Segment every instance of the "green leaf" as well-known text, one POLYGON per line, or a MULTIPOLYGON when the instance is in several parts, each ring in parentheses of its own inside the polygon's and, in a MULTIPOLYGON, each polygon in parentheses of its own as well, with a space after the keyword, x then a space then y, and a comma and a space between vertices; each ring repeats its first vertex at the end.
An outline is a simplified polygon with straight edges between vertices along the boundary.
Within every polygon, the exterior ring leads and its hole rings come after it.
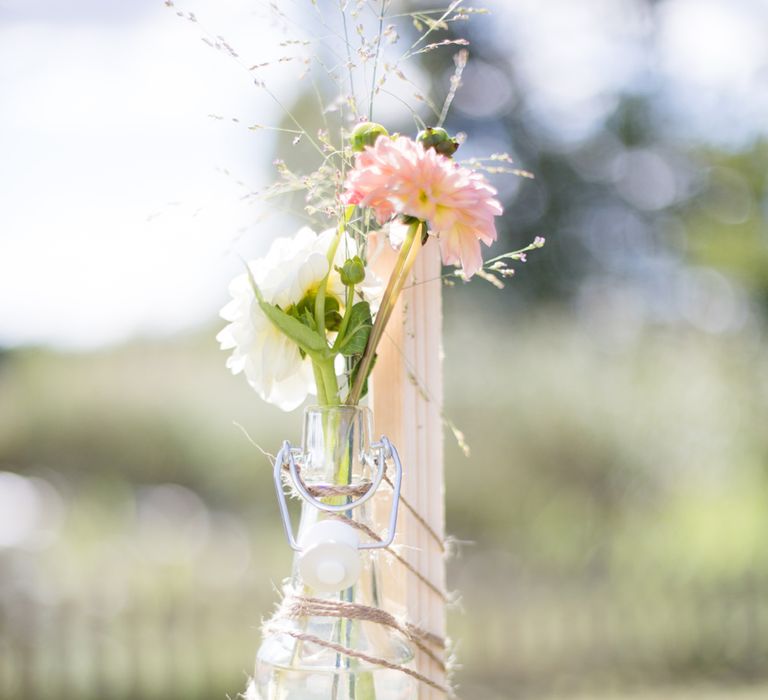
POLYGON ((328 354, 328 345, 323 337, 296 318, 286 313, 277 306, 266 302, 254 279, 250 269, 248 269, 249 280, 260 307, 269 320, 282 332, 297 344, 299 348, 308 354, 320 354, 324 356, 328 354))
POLYGON ((341 314, 337 311, 327 311, 325 315, 325 322, 326 330, 336 332, 334 331, 338 331, 341 326, 342 320, 341 314))
POLYGON ((339 311, 340 305, 338 300, 332 296, 327 296, 325 300, 325 326, 327 331, 338 331, 341 325, 342 317, 339 311))
MULTIPOLYGON (((361 399, 366 396, 368 389, 368 380, 378 358, 378 354, 375 354, 372 360, 368 371, 368 375, 365 379, 362 388, 360 396, 361 399)), ((350 385, 353 385, 356 379, 358 372, 360 364, 360 360, 358 360, 351 372, 350 381, 350 385)))
POLYGON ((360 355, 364 352, 372 326, 372 318, 369 304, 365 300, 355 304, 351 309, 349 319, 344 336, 338 344, 338 350, 342 355, 349 356, 360 355))
POLYGON ((312 293, 306 295, 295 305, 294 305, 285 310, 300 319, 306 311, 314 314, 314 308, 316 301, 316 295, 312 293))
POLYGON ((317 332, 317 327, 315 319, 313 315, 309 309, 304 309, 303 314, 298 318, 301 322, 312 330, 317 332))

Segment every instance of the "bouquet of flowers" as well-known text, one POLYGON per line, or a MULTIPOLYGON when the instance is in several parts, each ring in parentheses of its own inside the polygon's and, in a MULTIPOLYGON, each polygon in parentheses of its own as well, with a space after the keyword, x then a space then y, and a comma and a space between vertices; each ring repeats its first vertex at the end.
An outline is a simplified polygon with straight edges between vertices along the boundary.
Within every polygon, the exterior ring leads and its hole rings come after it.
MULTIPOLYGON (((391 136, 382 125, 363 121, 352 130, 346 155, 355 157, 338 198, 338 220, 336 226, 319 234, 305 227, 291 238, 277 238, 265 257, 249 262, 247 271, 231 282, 232 300, 221 312, 229 323, 218 336, 222 348, 234 351, 226 364, 235 373, 243 372, 251 386, 267 401, 289 411, 297 407, 312 393, 321 405, 357 405, 363 397, 382 334, 420 249, 434 240, 445 264, 459 267, 458 275, 466 281, 483 269, 482 244, 489 246, 498 238, 494 220, 503 213, 495 191, 481 172, 457 164, 452 158, 460 143, 440 127, 421 130, 415 139, 402 135, 391 136), (400 253, 383 292, 365 257, 372 234, 383 234, 400 253)), ((527 249, 493 259, 493 270, 505 273, 507 259, 521 259, 527 249)), ((540 247, 539 239, 530 247, 540 247)))
MULTIPOLYGON (((455 157, 465 137, 442 128, 469 57, 464 47, 454 57, 455 70, 441 110, 419 93, 414 98, 432 108, 435 126, 429 126, 409 107, 417 125, 411 135, 392 132, 372 120, 374 104, 392 76, 411 84, 402 67, 407 61, 438 48, 469 44, 463 39, 435 40, 434 35, 477 12, 455 0, 444 10, 394 13, 390 18, 409 19, 418 36, 409 48, 392 62, 386 60, 387 51, 401 39, 395 23, 389 24, 392 0, 339 2, 340 29, 330 27, 319 3, 310 3, 330 35, 345 36, 347 83, 315 56, 301 61, 323 65, 339 87, 339 97, 323 111, 337 115, 337 141, 327 127, 310 134, 288 110, 295 144, 305 140, 323 157, 319 168, 308 174, 296 174, 278 160, 279 180, 265 193, 267 197, 304 189, 306 213, 320 221, 319 232, 305 226, 292 236, 275 238, 265 256, 246 262, 245 269, 230 285, 231 300, 221 312, 229 324, 217 335, 222 348, 231 352, 226 364, 234 374, 242 373, 262 399, 290 412, 313 394, 315 405, 305 409, 303 442, 300 450, 285 442, 274 463, 275 484, 288 539, 297 553, 293 576, 285 584, 283 600, 275 616, 264 627, 264 640, 257 656, 257 674, 246 696, 263 700, 391 700, 414 697, 414 681, 438 693, 450 693, 447 685, 408 666, 416 648, 445 672, 445 640, 388 611, 379 575, 377 552, 385 551, 408 567, 408 563, 392 548, 402 472, 396 448, 386 439, 371 442, 371 415, 362 405, 385 330, 422 249, 437 245, 448 277, 466 282, 477 276, 500 286, 514 271, 511 265, 545 242, 538 237, 529 247, 483 260, 483 251, 497 240, 496 222, 504 210, 484 172, 529 174, 506 167, 511 160, 505 153, 461 163, 455 157), (377 532, 366 504, 383 482, 391 487, 391 515, 386 536, 377 532), (286 486, 303 501, 299 535, 294 537, 284 491, 286 486), (383 245, 395 249, 394 263, 379 277, 372 266, 383 245), (359 71, 368 77, 368 111, 363 115, 356 91, 359 71), (359 15, 366 9, 373 11, 373 35, 369 37, 359 15), (361 42, 354 52, 347 30, 353 19, 361 42)), ((221 36, 203 36, 205 42, 242 63, 239 54, 221 36)), ((279 100, 259 76, 253 81, 275 101, 279 100)), ((289 19, 275 2, 269 5, 276 16, 289 19)), ((305 46, 310 43, 291 39, 284 44, 305 46)), ((258 71, 269 64, 259 63, 246 70, 258 71)), ((177 13, 197 24, 194 14, 177 13)))

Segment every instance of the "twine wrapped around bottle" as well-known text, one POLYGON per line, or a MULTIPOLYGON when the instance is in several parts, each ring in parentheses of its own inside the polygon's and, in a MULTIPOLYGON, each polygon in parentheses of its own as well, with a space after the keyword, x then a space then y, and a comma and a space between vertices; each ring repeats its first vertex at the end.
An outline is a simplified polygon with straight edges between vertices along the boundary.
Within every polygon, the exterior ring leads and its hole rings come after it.
POLYGON ((299 596, 285 597, 277 613, 263 627, 264 633, 283 633, 302 641, 307 641, 333 650, 346 656, 360 659, 372 664, 399 671, 408 675, 447 695, 453 695, 450 688, 439 684, 405 665, 392 663, 384 659, 369 655, 349 647, 322 639, 316 636, 291 630, 280 625, 281 620, 299 619, 303 617, 330 617, 342 619, 354 619, 386 626, 396 630, 436 662, 445 671, 447 663, 432 649, 437 649, 440 654, 444 653, 446 646, 445 640, 430 633, 407 621, 400 621, 393 615, 379 608, 352 603, 299 596))

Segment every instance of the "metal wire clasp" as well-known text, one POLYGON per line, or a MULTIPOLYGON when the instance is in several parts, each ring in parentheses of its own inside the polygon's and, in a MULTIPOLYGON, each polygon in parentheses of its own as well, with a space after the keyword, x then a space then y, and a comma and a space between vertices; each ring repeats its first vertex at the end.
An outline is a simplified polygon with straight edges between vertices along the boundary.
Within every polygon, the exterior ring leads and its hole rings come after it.
POLYGON ((358 544, 358 549, 378 549, 390 546, 394 540, 399 506, 402 477, 402 467, 398 452, 386 436, 382 436, 379 442, 371 445, 372 450, 377 453, 376 459, 365 453, 362 457, 365 463, 374 470, 375 476, 368 490, 360 497, 348 503, 337 505, 325 503, 312 495, 308 490, 299 475, 296 460, 296 451, 289 441, 285 440, 275 460, 273 476, 283 526, 291 548, 296 551, 302 551, 295 537, 282 480, 283 466, 287 464, 293 484, 298 492, 306 501, 319 510, 331 513, 347 512, 361 505, 374 495, 385 475, 387 459, 391 458, 395 469, 393 484, 393 494, 387 536, 380 541, 362 542, 358 544))

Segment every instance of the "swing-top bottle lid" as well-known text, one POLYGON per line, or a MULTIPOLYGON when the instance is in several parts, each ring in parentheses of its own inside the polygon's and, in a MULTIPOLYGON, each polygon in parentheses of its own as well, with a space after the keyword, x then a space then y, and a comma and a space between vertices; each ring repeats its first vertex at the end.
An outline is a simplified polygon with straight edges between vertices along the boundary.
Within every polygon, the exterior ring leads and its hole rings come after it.
POLYGON ((299 561, 299 572, 305 584, 320 592, 332 592, 342 590, 354 584, 359 577, 361 568, 358 548, 359 538, 354 528, 345 523, 334 520, 322 520, 310 527, 301 537, 299 543, 302 551, 299 561))

